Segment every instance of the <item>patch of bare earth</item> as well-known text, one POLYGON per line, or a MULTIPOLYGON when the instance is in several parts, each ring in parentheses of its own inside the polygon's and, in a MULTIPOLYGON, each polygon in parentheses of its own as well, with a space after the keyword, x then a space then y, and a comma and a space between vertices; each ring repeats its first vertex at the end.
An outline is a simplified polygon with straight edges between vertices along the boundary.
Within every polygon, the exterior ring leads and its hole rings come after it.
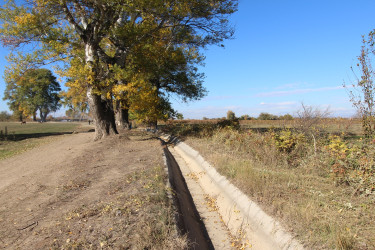
POLYGON ((93 134, 87 133, 60 136, 54 141, 11 158, 0 161, 0 243, 1 249, 109 249, 183 249, 187 241, 176 234, 173 210, 166 191, 166 175, 163 168, 162 151, 159 141, 146 134, 134 132, 130 134, 105 139, 97 142, 92 142, 93 134))

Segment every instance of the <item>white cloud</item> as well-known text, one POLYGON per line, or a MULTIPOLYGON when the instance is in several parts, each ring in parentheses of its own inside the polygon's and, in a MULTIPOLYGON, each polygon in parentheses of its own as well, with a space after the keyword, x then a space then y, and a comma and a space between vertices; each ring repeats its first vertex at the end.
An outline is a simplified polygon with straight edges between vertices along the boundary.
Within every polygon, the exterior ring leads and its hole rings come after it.
POLYGON ((259 93, 254 96, 259 97, 273 97, 290 95, 301 94, 309 93, 314 92, 328 91, 333 90, 344 89, 344 87, 342 86, 334 86, 336 87, 331 87, 315 88, 299 89, 280 91, 275 91, 259 93))
POLYGON ((260 105, 269 106, 289 106, 294 105, 298 102, 290 101, 286 101, 288 102, 271 103, 269 103, 261 102, 260 105))
POLYGON ((291 83, 282 85, 275 88, 276 89, 292 89, 301 88, 306 87, 304 88, 311 86, 310 84, 297 82, 298 83, 291 83))
POLYGON ((196 119, 201 119, 204 117, 210 118, 214 118, 225 117, 228 110, 231 110, 236 113, 242 108, 239 106, 235 106, 231 105, 233 106, 207 106, 199 108, 180 110, 180 111, 184 116, 185 118, 196 119))
POLYGON ((235 98, 235 96, 208 96, 203 99, 204 100, 208 101, 217 100, 226 100, 235 98))

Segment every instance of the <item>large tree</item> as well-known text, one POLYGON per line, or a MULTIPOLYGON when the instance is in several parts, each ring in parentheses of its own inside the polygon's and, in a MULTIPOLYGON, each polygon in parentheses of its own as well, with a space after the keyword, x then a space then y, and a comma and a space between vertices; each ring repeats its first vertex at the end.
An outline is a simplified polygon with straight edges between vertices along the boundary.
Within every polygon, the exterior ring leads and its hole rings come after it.
POLYGON ((39 110, 41 121, 45 122, 48 114, 57 110, 61 107, 59 93, 61 90, 60 86, 55 77, 49 69, 30 69, 23 75, 18 77, 16 81, 5 82, 7 85, 4 94, 4 100, 8 100, 9 108, 17 114, 18 114, 21 120, 25 117, 33 115, 35 121, 36 113, 39 110))
POLYGON ((125 98, 129 107, 133 114, 141 120, 149 122, 156 126, 158 118, 164 120, 174 116, 176 112, 172 108, 169 100, 171 96, 177 97, 185 102, 202 98, 205 95, 206 91, 202 84, 203 74, 199 74, 195 65, 201 62, 202 58, 198 52, 188 48, 167 46, 164 41, 157 40, 144 46, 142 45, 134 47, 133 53, 129 54, 126 70, 126 79, 127 85, 121 85, 116 87, 114 92, 116 97, 118 93, 126 93, 125 98), (143 95, 138 95, 139 89, 142 89, 143 95))
POLYGON ((36 43, 41 52, 34 53, 32 59, 41 62, 59 60, 68 60, 70 56, 82 55, 83 72, 86 76, 85 88, 90 109, 96 123, 96 139, 112 134, 117 133, 114 118, 112 91, 114 85, 126 85, 129 83, 123 79, 112 81, 110 77, 113 68, 127 70, 127 58, 135 46, 142 44, 146 46, 158 40, 163 41, 166 47, 183 47, 197 50, 211 44, 217 44, 233 35, 233 30, 228 24, 228 15, 232 14, 237 9, 237 0, 167 0, 163 1, 157 0, 26 0, 24 5, 18 5, 11 0, 0 12, 0 18, 2 19, 1 38, 2 43, 12 48, 19 48, 21 44, 36 43))

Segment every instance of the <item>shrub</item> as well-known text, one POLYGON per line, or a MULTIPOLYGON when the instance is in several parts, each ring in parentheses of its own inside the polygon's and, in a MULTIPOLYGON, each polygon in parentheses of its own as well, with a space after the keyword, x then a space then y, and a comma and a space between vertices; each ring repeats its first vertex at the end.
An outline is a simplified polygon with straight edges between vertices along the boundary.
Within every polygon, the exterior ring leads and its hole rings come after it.
POLYGON ((232 129, 239 130, 240 128, 239 120, 237 119, 233 119, 229 120, 220 120, 216 125, 217 128, 228 128, 232 129))
POLYGON ((279 120, 293 120, 294 119, 292 115, 288 114, 284 114, 286 115, 279 116, 279 120))
POLYGON ((279 118, 275 115, 273 115, 265 112, 261 112, 263 113, 260 113, 257 119, 260 120, 276 120, 279 118))
POLYGON ((9 121, 11 119, 11 115, 7 112, 5 111, 1 111, 0 114, 0 121, 9 121))
POLYGON ((328 139, 329 139, 329 143, 327 147, 326 147, 331 154, 338 158, 346 158, 349 152, 349 149, 347 143, 342 140, 339 136, 335 135, 330 135, 328 139))
POLYGON ((369 141, 360 139, 356 141, 348 141, 336 135, 332 135, 327 138, 327 144, 324 148, 324 151, 329 155, 327 165, 331 166, 331 175, 337 184, 342 184, 344 183, 351 186, 355 189, 354 193, 359 194, 375 194, 375 145, 369 141))
POLYGON ((229 110, 227 113, 227 118, 228 120, 232 120, 236 119, 235 113, 233 111, 229 110))
POLYGON ((286 152, 290 152, 295 148, 297 144, 303 142, 305 138, 303 134, 299 133, 294 133, 290 130, 283 130, 281 131, 273 134, 273 137, 275 144, 280 151, 286 152))

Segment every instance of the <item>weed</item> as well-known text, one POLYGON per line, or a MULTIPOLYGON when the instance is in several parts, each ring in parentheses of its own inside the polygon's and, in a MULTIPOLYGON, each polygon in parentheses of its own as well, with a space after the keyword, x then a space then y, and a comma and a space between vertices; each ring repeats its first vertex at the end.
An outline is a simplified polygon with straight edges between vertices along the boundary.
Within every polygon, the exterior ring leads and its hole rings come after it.
POLYGON ((346 230, 349 232, 343 233, 339 231, 336 236, 336 245, 338 249, 343 250, 348 250, 355 249, 355 238, 351 235, 350 234, 348 229, 346 230))
POLYGON ((305 140, 305 136, 301 133, 293 133, 291 130, 287 129, 273 134, 273 138, 278 149, 284 152, 290 152, 295 148, 297 144, 301 143, 305 140))
POLYGON ((332 135, 323 132, 315 141, 308 140, 307 136, 291 129, 268 131, 262 133, 251 131, 240 131, 228 128, 220 128, 212 131, 212 136, 202 137, 187 137, 187 143, 191 144, 224 175, 253 199, 259 202, 267 212, 279 218, 287 228, 291 228, 303 243, 314 249, 329 248, 343 249, 364 248, 375 248, 373 216, 371 212, 375 207, 374 201, 375 197, 375 142, 348 137, 343 134, 332 135), (345 229, 350 227, 355 234, 345 229))

